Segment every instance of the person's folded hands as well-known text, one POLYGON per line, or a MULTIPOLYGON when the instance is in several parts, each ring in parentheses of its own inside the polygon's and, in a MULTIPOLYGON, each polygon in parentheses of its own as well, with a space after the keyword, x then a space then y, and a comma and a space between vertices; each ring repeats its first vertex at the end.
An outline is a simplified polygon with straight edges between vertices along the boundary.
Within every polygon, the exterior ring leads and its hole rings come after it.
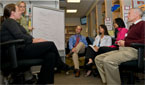
POLYGON ((37 43, 42 42, 48 41, 47 40, 40 38, 34 38, 33 41, 33 43, 37 43))

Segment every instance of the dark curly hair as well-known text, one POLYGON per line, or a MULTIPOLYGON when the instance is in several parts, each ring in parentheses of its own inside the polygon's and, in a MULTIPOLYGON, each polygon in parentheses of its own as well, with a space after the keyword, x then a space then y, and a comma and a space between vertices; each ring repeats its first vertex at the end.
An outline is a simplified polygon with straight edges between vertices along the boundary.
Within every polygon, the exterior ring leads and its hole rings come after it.
POLYGON ((117 18, 116 17, 115 22, 118 26, 118 27, 123 28, 125 28, 126 27, 124 22, 122 18, 117 18))

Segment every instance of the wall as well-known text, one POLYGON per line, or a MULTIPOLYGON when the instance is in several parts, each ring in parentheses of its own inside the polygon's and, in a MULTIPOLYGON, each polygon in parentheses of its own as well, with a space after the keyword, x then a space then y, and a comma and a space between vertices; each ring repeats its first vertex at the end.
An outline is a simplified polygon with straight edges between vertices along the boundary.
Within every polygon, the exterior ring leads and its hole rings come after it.
POLYGON ((92 37, 95 37, 96 33, 96 14, 95 16, 96 10, 95 9, 93 10, 92 11, 89 15, 88 20, 89 18, 88 25, 88 35, 92 37))
MULTIPOLYGON (((27 6, 27 13, 29 13, 28 10, 29 8, 33 8, 31 7, 35 5, 40 6, 45 6, 59 9, 59 0, 22 0, 22 1, 26 2, 27 6)), ((1 0, 0 5, 0 16, 2 16, 3 12, 3 10, 1 6, 2 4, 3 7, 3 9, 5 5, 11 3, 16 3, 21 0, 2 0, 1 0)))
POLYGON ((124 21, 126 25, 126 28, 130 29, 129 28, 132 23, 129 23, 127 19, 125 19, 125 14, 124 16, 125 11, 126 10, 124 10, 127 5, 128 7, 132 8, 132 0, 120 0, 122 1, 122 5, 123 17, 124 21))
POLYGON ((87 30, 86 25, 81 25, 80 22, 80 18, 65 18, 65 26, 75 26, 80 25, 83 29, 81 33, 82 35, 87 36, 88 36, 88 32, 85 30, 87 30))
POLYGON ((0 16, 2 16, 3 12, 3 5, 4 4, 0 3, 0 16))

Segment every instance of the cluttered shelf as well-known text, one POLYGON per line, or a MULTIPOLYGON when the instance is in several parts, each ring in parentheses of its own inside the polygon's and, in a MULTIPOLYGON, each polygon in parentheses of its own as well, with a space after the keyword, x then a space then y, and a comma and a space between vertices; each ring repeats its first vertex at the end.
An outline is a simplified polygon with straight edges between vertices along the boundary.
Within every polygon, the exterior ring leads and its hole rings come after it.
POLYGON ((111 12, 112 10, 113 19, 120 17, 122 17, 121 9, 122 5, 121 6, 120 0, 112 0, 112 5, 111 12))
POLYGON ((75 30, 76 26, 65 26, 65 42, 67 43, 70 37, 75 34, 75 30))

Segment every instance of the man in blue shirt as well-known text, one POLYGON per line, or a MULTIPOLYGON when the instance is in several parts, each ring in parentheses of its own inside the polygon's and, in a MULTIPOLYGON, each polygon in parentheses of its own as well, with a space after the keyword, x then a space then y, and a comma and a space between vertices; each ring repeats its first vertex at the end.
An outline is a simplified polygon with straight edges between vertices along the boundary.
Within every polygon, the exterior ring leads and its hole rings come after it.
POLYGON ((79 64, 78 53, 84 53, 85 51, 85 47, 89 46, 88 45, 87 40, 86 42, 86 37, 85 37, 80 34, 82 30, 81 26, 77 26, 75 30, 76 32, 76 34, 71 36, 69 40, 69 49, 70 49, 72 54, 72 58, 74 63, 75 73, 76 71, 75 76, 75 77, 79 77, 80 75, 79 64))

